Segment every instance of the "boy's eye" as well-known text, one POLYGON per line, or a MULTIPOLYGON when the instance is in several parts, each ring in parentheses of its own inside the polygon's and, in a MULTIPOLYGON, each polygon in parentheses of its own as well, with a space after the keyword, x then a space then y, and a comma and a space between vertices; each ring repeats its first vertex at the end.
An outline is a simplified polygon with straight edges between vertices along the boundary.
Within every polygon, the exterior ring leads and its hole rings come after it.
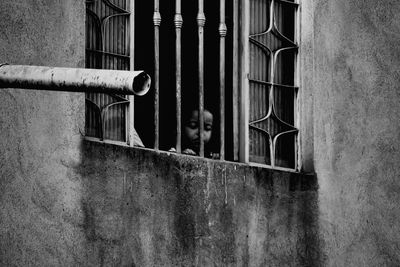
POLYGON ((212 129, 212 125, 205 125, 204 128, 206 131, 211 131, 212 129))
POLYGON ((196 122, 190 122, 188 126, 192 129, 194 129, 198 127, 196 122))

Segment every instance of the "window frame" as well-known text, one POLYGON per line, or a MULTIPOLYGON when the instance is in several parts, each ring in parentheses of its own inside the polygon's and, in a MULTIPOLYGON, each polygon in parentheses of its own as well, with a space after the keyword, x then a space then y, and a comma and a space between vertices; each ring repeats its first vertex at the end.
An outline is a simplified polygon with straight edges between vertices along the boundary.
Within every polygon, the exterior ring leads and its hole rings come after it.
MULTIPOLYGON (((238 59, 233 61, 238 63, 234 65, 234 91, 233 105, 239 107, 239 111, 234 114, 234 139, 236 136, 236 142, 234 142, 234 157, 240 162, 259 167, 264 167, 287 171, 293 171, 297 172, 301 170, 300 125, 299 95, 301 82, 299 53, 300 55, 300 9, 301 5, 300 0, 292 1, 298 6, 294 12, 294 42, 296 43, 298 52, 295 54, 294 73, 294 85, 298 88, 295 92, 294 107, 294 127, 298 129, 295 139, 295 151, 294 168, 276 166, 271 161, 272 165, 251 162, 249 152, 250 147, 249 128, 249 109, 250 105, 249 92, 250 54, 249 42, 250 30, 250 0, 234 0, 234 18, 234 27, 233 31, 234 37, 234 57, 238 59), (235 86, 235 82, 240 86, 235 86)), ((271 0, 281 2, 283 0, 271 0)))
MULTIPOLYGON (((294 125, 298 130, 295 139, 295 164, 294 168, 289 168, 251 162, 249 159, 249 111, 250 104, 249 95, 249 68, 250 64, 249 47, 250 5, 250 0, 234 0, 233 7, 233 29, 230 31, 233 36, 233 66, 232 98, 233 106, 233 160, 251 165, 288 171, 298 171, 301 169, 300 138, 299 89, 295 92, 294 107, 294 125)), ((134 146, 134 96, 128 96, 129 102, 126 111, 126 142, 122 141, 117 141, 86 136, 86 139, 119 145, 123 145, 134 146)), ((134 61, 135 21, 135 0, 127 0, 129 3, 129 25, 127 35, 129 35, 129 60, 130 70, 134 69, 134 61)), ((300 89, 300 64, 299 60, 300 46, 300 0, 296 0, 298 6, 295 12, 295 30, 295 41, 298 47, 298 51, 295 55, 294 72, 294 81, 296 86, 300 89)), ((158 9, 158 0, 155 0, 155 10, 153 18, 155 33, 154 32, 155 44, 154 50, 155 56, 155 69, 158 70, 159 58, 158 59, 159 47, 158 30, 161 23, 161 16, 158 9)), ((158 87, 159 79, 158 74, 155 74, 153 87, 156 91, 155 96, 155 138, 154 149, 159 150, 158 137, 158 128, 159 122, 158 113, 158 87)))
MULTIPOLYGON (((96 3, 92 0, 85 0, 86 16, 86 21, 89 13, 96 16, 100 24, 98 30, 100 31, 102 42, 102 47, 96 51, 85 46, 86 54, 89 51, 103 54, 101 60, 103 65, 103 58, 105 54, 109 53, 105 48, 103 43, 105 39, 104 25, 109 22, 109 19, 116 16, 128 16, 124 35, 130 39, 126 39, 126 43, 129 47, 127 53, 123 55, 129 57, 129 70, 134 70, 134 44, 135 39, 134 28, 135 18, 134 16, 135 0, 125 0, 126 5, 128 8, 124 10, 119 6, 117 6, 107 0, 100 0, 101 4, 105 5, 112 9, 119 11, 121 13, 114 13, 102 18, 101 18, 94 12, 88 8, 88 5, 96 3)), ((127 145, 131 147, 135 146, 135 136, 137 135, 134 126, 134 96, 132 95, 125 96, 127 104, 124 110, 125 114, 125 141, 114 140, 105 138, 104 128, 103 115, 100 116, 100 124, 102 136, 100 137, 87 136, 85 133, 85 139, 95 141, 119 145, 127 145)), ((87 106, 87 101, 93 102, 85 96, 87 106)))

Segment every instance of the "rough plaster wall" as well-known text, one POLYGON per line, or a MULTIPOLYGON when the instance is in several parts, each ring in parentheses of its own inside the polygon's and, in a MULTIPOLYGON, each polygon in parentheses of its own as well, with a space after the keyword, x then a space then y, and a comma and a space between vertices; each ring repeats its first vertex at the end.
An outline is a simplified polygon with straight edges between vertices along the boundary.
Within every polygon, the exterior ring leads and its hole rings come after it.
MULTIPOLYGON (((72 167, 80 163, 80 138, 79 129, 84 129, 84 98, 82 94, 63 93, 39 91, 2 89, 0 93, 0 226, 0 265, 35 266, 74 265, 80 261, 81 245, 84 239, 79 227, 83 220, 80 203, 80 178, 72 167)), ((61 1, 39 0, 30 1, 14 0, 0 0, 0 62, 6 62, 10 64, 19 64, 76 67, 84 67, 84 1, 74 0, 61 1)))
POLYGON ((315 168, 318 176, 320 201, 320 229, 325 242, 327 264, 331 266, 400 266, 400 141, 400 89, 400 1, 349 0, 314 0, 314 90, 315 168))
POLYGON ((315 180, 310 177, 235 164, 201 159, 194 157, 168 155, 163 153, 110 145, 104 145, 92 142, 85 142, 81 170, 86 194, 82 201, 83 205, 87 251, 91 251, 89 260, 91 264, 105 266, 315 266, 321 264, 320 243, 318 237, 317 194, 315 180))
POLYGON ((300 140, 301 170, 305 172, 314 172, 314 142, 313 138, 314 134, 313 108, 314 68, 314 62, 313 49, 314 39, 313 18, 314 14, 313 12, 313 0, 309 0, 305 1, 301 1, 299 8, 300 23, 299 28, 299 45, 300 75, 299 105, 300 119, 300 140))

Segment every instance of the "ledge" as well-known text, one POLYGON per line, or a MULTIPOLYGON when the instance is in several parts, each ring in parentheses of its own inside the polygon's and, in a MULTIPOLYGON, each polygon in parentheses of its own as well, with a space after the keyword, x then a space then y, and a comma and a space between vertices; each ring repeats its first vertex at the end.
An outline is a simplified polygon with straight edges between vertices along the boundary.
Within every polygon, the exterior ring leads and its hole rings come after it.
POLYGON ((122 143, 112 143, 99 141, 91 139, 84 139, 83 144, 86 161, 94 156, 100 160, 105 161, 111 160, 117 164, 117 159, 125 158, 140 165, 158 168, 159 162, 164 167, 165 163, 186 172, 203 170, 202 174, 211 168, 215 169, 222 170, 227 174, 229 173, 229 179, 240 180, 244 177, 253 176, 256 180, 260 180, 259 182, 268 184, 271 190, 280 192, 318 190, 316 175, 312 174, 291 171, 289 170, 275 169, 259 164, 249 164, 237 162, 217 160, 188 155, 180 154, 173 152, 163 151, 139 147, 131 147, 122 143))

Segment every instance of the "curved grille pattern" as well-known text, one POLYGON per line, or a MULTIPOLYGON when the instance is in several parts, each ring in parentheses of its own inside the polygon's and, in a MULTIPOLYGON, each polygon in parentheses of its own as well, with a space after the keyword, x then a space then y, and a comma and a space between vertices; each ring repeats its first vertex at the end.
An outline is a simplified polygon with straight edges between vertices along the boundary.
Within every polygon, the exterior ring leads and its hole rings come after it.
POLYGON ((250 161, 275 166, 290 168, 296 168, 296 141, 298 130, 295 124, 295 110, 298 88, 295 84, 295 61, 298 48, 295 38, 295 15, 298 4, 292 1, 266 0, 250 0, 250 34, 249 39, 250 45, 249 96, 250 100, 249 117, 249 149, 250 161))
MULTIPOLYGON (((86 68, 126 70, 130 70, 129 39, 129 1, 125 0, 86 0, 86 68)), ((113 140, 127 142, 127 108, 130 102, 127 96, 92 93, 86 93, 86 135, 103 139, 113 140)))

